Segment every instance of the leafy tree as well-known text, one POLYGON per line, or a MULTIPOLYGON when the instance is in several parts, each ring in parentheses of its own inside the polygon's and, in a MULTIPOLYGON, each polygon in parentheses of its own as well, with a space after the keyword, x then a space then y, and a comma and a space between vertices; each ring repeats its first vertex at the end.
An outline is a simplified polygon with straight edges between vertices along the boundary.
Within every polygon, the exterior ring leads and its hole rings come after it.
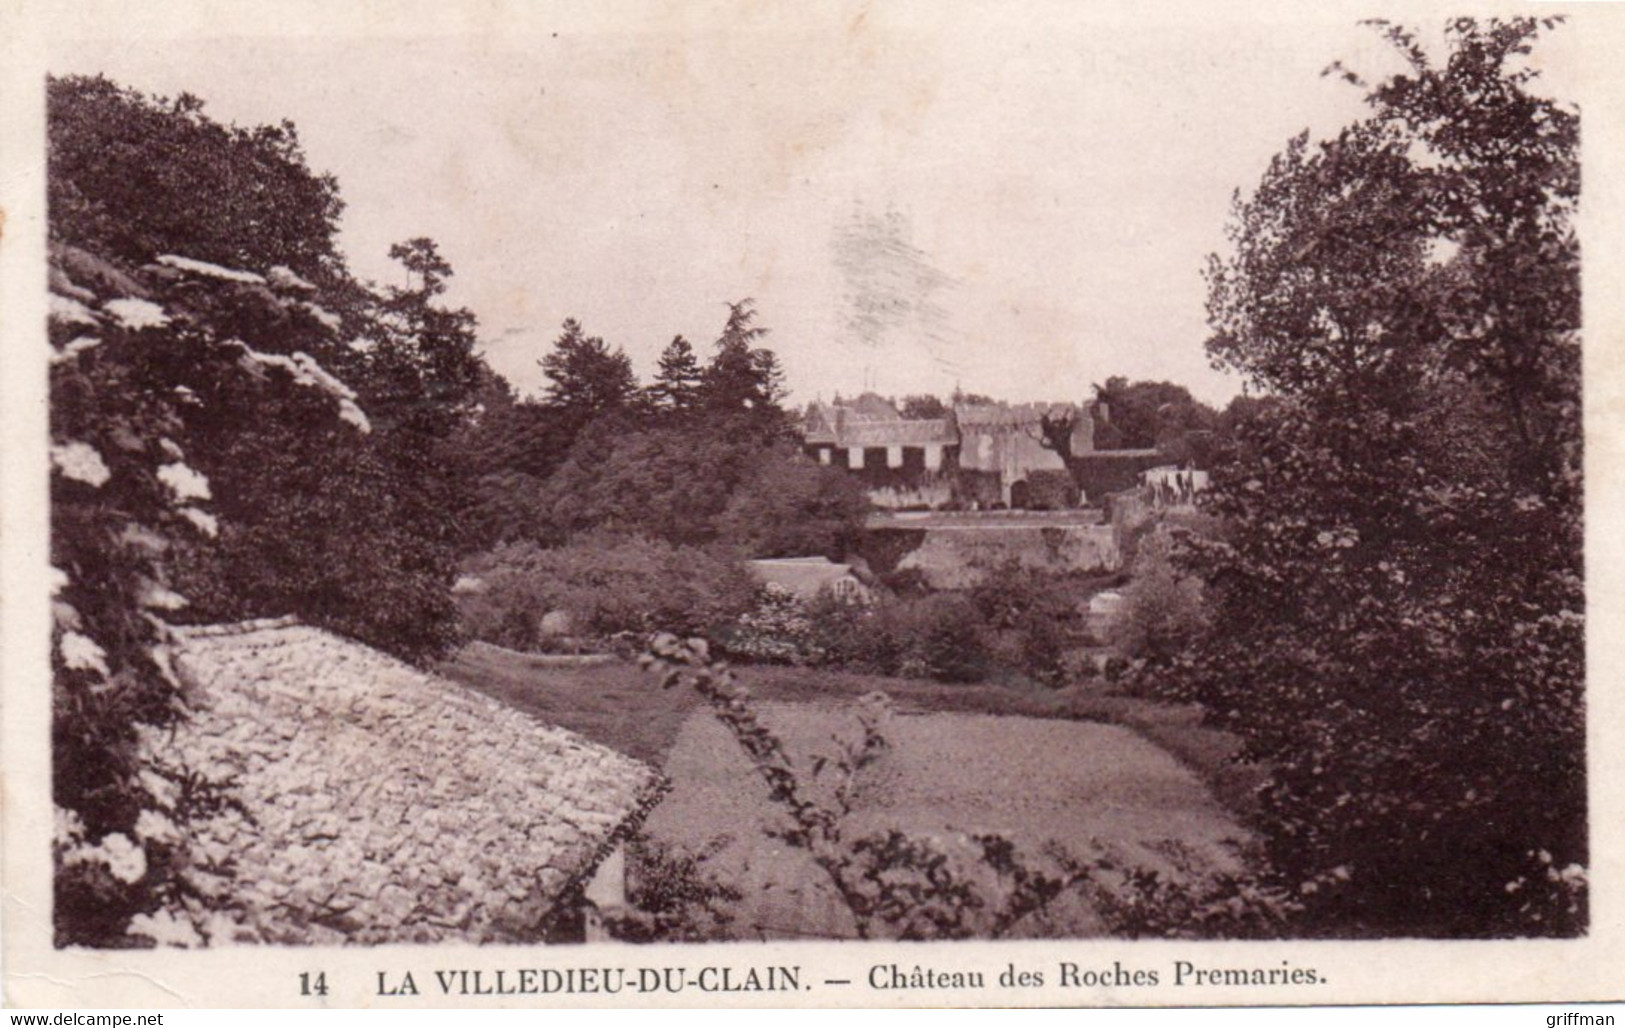
POLYGON ((949 406, 936 396, 927 394, 903 396, 900 406, 900 412, 906 420, 935 420, 947 417, 950 412, 949 406))
POLYGON ((526 399, 516 402, 509 408, 498 412, 475 429, 477 441, 470 446, 478 451, 476 468, 483 474, 512 471, 540 478, 549 476, 567 457, 574 440, 575 428, 569 422, 568 413, 546 403, 526 399))
POLYGON ((1272 394, 1269 402, 1237 413, 1238 439, 1206 499, 1226 525, 1222 540, 1200 543, 1191 555, 1213 602, 1212 630, 1199 648, 1158 673, 1244 737, 1247 755, 1271 770, 1261 815, 1271 860, 1322 924, 1340 931, 1456 935, 1576 934, 1585 924, 1586 825, 1577 247, 1571 221, 1578 193, 1576 113, 1529 90, 1534 73, 1520 62, 1551 18, 1449 22, 1447 60, 1435 65, 1407 30, 1377 23, 1408 62, 1408 71, 1368 90, 1373 115, 1320 145, 1300 135, 1275 159, 1252 197, 1236 199, 1229 256, 1209 262, 1210 354, 1272 394))
POLYGON ((249 128, 222 125, 203 115, 204 103, 188 93, 172 100, 142 95, 101 77, 67 76, 47 79, 47 114, 50 138, 47 181, 51 237, 137 266, 170 252, 235 268, 267 269, 280 265, 322 286, 334 286, 346 273, 335 241, 342 206, 336 179, 309 170, 293 123, 249 128))
POLYGON ((729 498, 715 525, 719 539, 756 558, 788 557, 818 555, 839 559, 856 547, 861 526, 870 506, 867 493, 860 481, 845 472, 817 464, 785 444, 761 449, 729 498))
POLYGON ((1192 397, 1187 388, 1168 382, 1144 381, 1132 382, 1118 375, 1094 387, 1097 401, 1103 405, 1104 416, 1097 427, 1097 449, 1139 449, 1162 448, 1177 458, 1188 453, 1190 434, 1211 431, 1217 422, 1217 413, 1192 397))

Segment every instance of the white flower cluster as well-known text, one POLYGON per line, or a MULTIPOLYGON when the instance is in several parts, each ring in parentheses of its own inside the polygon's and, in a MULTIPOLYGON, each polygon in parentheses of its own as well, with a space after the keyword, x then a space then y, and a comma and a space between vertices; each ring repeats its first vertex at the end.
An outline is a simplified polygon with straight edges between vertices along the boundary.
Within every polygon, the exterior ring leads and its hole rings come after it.
POLYGON ((249 284, 264 284, 267 280, 259 274, 227 268, 207 262, 170 254, 157 257, 157 263, 180 270, 228 281, 249 284))
POLYGON ((53 354, 50 359, 52 363, 59 363, 74 359, 80 354, 99 345, 102 340, 89 336, 78 336, 65 345, 61 350, 53 354))
POLYGON ((170 323, 169 317, 162 307, 155 303, 145 300, 133 298, 119 298, 110 300, 103 304, 103 309, 114 317, 123 327, 133 330, 163 327, 170 323))
POLYGON ((305 292, 315 291, 316 287, 311 283, 298 275, 286 266, 278 265, 272 267, 267 274, 267 279, 271 285, 283 290, 305 292))
POLYGON ((77 670, 94 670, 105 678, 110 674, 105 652, 99 644, 89 637, 73 631, 64 632, 58 644, 58 650, 66 667, 77 670))
POLYGON ((318 389, 337 399, 340 418, 364 433, 371 432, 371 425, 365 414, 355 402, 357 395, 348 385, 324 369, 314 358, 303 352, 297 352, 291 355, 269 354, 255 350, 239 339, 230 342, 242 349, 247 359, 254 364, 264 367, 280 369, 289 374, 297 384, 318 389))
POLYGON ((48 306, 49 319, 60 324, 78 324, 94 326, 98 323, 97 317, 89 307, 75 299, 52 292, 49 297, 48 306))
POLYGON ((180 508, 178 513, 196 527, 201 533, 210 538, 218 537, 218 522, 214 515, 191 506, 180 508))
POLYGON ((109 480, 111 473, 99 452, 89 445, 79 441, 72 441, 54 445, 50 448, 52 463, 64 477, 99 488, 109 480))
POLYGON ((83 838, 83 830, 75 814, 58 809, 57 814, 57 831, 62 863, 69 867, 86 864, 102 864, 116 880, 129 884, 140 881, 148 873, 148 863, 144 849, 123 833, 112 833, 104 837, 99 844, 91 845, 83 838))
POLYGON ((185 464, 178 461, 161 465, 157 471, 157 477, 169 488, 176 499, 183 501, 193 499, 207 500, 211 498, 210 486, 206 477, 185 464))

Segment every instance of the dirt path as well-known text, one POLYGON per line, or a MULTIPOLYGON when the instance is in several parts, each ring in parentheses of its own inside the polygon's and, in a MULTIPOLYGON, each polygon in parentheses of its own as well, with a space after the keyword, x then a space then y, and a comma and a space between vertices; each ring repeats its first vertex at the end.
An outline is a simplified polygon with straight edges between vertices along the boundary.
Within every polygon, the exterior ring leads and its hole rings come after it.
MULTIPOLYGON (((1052 841, 1080 855, 1099 844, 1157 867, 1163 863, 1150 847, 1169 838, 1187 846, 1200 866, 1234 867, 1233 846, 1246 835, 1188 770, 1166 753, 1126 728, 1089 722, 962 714, 924 714, 895 716, 887 730, 892 748, 862 780, 848 836, 896 827, 910 834, 949 838, 957 834, 1000 833, 1011 839, 1023 853, 1037 855, 1052 841)), ((684 721, 665 768, 675 787, 650 818, 647 833, 662 842, 709 856, 709 869, 745 894, 734 924, 747 937, 845 936, 852 933, 850 917, 833 896, 820 870, 803 854, 767 837, 762 829, 780 817, 763 784, 726 730, 704 709, 684 721)), ((813 754, 835 752, 830 735, 854 733, 857 722, 846 709, 804 705, 765 704, 760 715, 783 738, 798 767, 809 768, 813 754)), ((1073 926, 1075 935, 1097 934, 1100 926, 1085 914, 1073 926)))

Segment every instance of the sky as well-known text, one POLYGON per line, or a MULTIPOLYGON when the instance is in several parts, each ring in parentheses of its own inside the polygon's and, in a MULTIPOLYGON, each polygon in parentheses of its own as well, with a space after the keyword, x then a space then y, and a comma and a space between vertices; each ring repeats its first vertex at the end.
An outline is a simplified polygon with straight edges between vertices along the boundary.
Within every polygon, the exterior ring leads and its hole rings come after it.
POLYGON ((123 84, 157 94, 196 93, 214 118, 244 125, 293 120, 312 167, 336 175, 346 204, 340 242, 356 272, 383 283, 402 279, 385 254, 392 242, 426 234, 457 271, 448 299, 477 313, 485 357, 523 393, 545 385, 537 365, 568 316, 630 355, 643 378, 676 333, 708 355, 732 301, 752 297, 798 403, 871 388, 894 395, 962 389, 1015 400, 1080 400, 1109 376, 1172 380, 1217 405, 1241 390, 1240 378, 1212 369, 1205 355, 1204 257, 1221 250, 1233 191, 1251 189, 1288 138, 1306 129, 1323 138, 1363 113, 1360 91, 1321 70, 1339 58, 1372 78, 1396 67, 1383 43, 1344 8, 1282 9, 1274 20, 1156 15, 1109 4, 763 4, 713 3, 529 9, 527 17, 344 35, 291 25, 282 36, 228 32, 198 38, 125 24, 118 39, 58 40, 48 59, 55 73, 104 73, 123 84))

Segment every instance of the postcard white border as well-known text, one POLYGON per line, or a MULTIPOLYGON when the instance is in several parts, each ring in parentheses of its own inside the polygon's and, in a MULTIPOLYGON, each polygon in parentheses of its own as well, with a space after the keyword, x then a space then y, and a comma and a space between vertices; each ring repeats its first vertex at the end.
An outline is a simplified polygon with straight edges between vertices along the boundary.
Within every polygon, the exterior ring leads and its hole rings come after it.
MULTIPOLYGON (((1625 774, 1625 696, 1620 687, 1625 652, 1625 299, 1618 294, 1625 277, 1625 118, 1625 20, 1613 4, 1473 5, 1473 13, 1564 13, 1584 42, 1582 231, 1586 336, 1590 763, 1593 902, 1591 934, 1566 941, 1169 943, 1112 941, 909 944, 799 943, 692 946, 237 948, 208 951, 58 951, 51 947, 48 772, 49 681, 44 573, 47 565, 43 102, 45 40, 114 33, 166 38, 197 36, 517 34, 561 18, 584 25, 656 25, 662 16, 681 21, 681 4, 530 4, 492 0, 330 5, 305 1, 249 5, 192 0, 42 4, 3 0, 0 39, 0 355, 0 440, 0 565, 5 589, 0 604, 0 750, 3 754, 3 968, 6 1005, 69 1008, 313 1006, 297 992, 299 973, 326 970, 331 990, 324 1006, 752 1006, 1299 1005, 1617 1000, 1625 996, 1625 774), (810 988, 793 993, 564 994, 441 996, 431 986, 433 970, 616 967, 760 967, 797 964, 810 988), (889 964, 1000 973, 1008 964, 1049 971, 1044 989, 876 990, 860 985, 874 966, 889 964), (1311 987, 1185 989, 1167 983, 1180 959, 1208 967, 1314 967, 1326 983, 1311 987), (1163 969, 1158 988, 1060 989, 1052 976, 1060 962, 1163 969), (412 970, 421 994, 408 999, 379 994, 377 975, 396 986, 412 970)), ((1224 5, 1223 15, 1281 19, 1393 16, 1411 21, 1461 12, 1461 5, 1304 5, 1280 2, 1224 5)), ((1105 3, 1090 8, 1102 21, 1200 21, 1214 14, 1214 4, 1105 3)), ((799 20, 850 16, 860 4, 785 5, 775 16, 788 32, 799 20)), ((1000 4, 1011 17, 1043 17, 1056 4, 1000 4)), ((948 16, 954 5, 898 3, 926 17, 948 16)))

